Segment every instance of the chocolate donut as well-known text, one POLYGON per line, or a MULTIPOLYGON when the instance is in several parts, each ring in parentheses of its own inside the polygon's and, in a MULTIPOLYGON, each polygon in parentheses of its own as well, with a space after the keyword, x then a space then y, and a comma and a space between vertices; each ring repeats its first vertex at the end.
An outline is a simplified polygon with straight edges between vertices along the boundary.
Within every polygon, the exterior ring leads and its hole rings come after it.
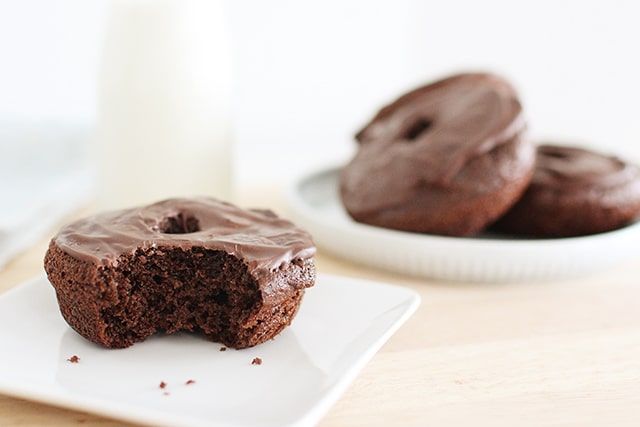
POLYGON ((603 155, 586 149, 552 145, 540 145, 537 150, 537 163, 532 182, 520 200, 491 228, 515 234, 542 237, 565 237, 587 235, 613 230, 627 225, 640 215, 640 168, 627 163, 616 157, 603 155))
POLYGON ((230 204, 206 198, 168 200, 140 208, 102 213, 65 225, 51 241, 44 263, 48 277, 55 290, 62 315, 72 328, 89 340, 110 348, 123 348, 145 339, 158 331, 169 333, 183 330, 200 332, 209 339, 236 348, 250 347, 272 338, 290 324, 298 309, 306 289, 315 283, 314 245, 309 234, 269 211, 244 210, 230 204))
POLYGON ((530 181, 534 169, 535 147, 523 137, 526 125, 521 106, 514 88, 502 78, 490 74, 476 73, 456 75, 409 92, 381 110, 356 137, 359 147, 355 156, 342 170, 339 178, 341 198, 348 213, 357 221, 377 226, 406 231, 456 236, 468 236, 479 232, 509 209, 521 195, 530 181))

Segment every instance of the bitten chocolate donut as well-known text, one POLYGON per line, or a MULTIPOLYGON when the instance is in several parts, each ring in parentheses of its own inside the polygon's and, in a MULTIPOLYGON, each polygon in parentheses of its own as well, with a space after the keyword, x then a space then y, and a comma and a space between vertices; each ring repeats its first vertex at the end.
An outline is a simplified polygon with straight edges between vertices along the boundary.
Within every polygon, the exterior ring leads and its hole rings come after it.
POLYGON ((416 232, 456 236, 472 235, 482 230, 506 211, 519 198, 531 179, 534 167, 535 147, 523 137, 527 125, 515 89, 502 78, 488 74, 476 73, 457 75, 411 91, 381 110, 357 136, 359 147, 355 157, 342 170, 339 178, 341 198, 347 211, 356 221, 387 228, 416 232))
POLYGON ((209 339, 236 348, 250 347, 272 338, 290 324, 298 309, 306 288, 315 285, 314 247, 310 234, 268 211, 241 209, 230 204, 206 198, 166 200, 146 207, 102 213, 72 223, 62 228, 51 241, 44 263, 49 280, 55 289, 62 315, 73 329, 89 340, 110 348, 123 348, 145 339, 158 331, 169 333, 183 330, 200 332, 209 339))
POLYGON ((520 200, 492 228, 498 230, 521 235, 540 237, 566 237, 593 234, 613 230, 627 225, 640 215, 640 169, 615 157, 603 155, 586 149, 553 145, 540 145, 537 151, 537 165, 531 184, 520 200))

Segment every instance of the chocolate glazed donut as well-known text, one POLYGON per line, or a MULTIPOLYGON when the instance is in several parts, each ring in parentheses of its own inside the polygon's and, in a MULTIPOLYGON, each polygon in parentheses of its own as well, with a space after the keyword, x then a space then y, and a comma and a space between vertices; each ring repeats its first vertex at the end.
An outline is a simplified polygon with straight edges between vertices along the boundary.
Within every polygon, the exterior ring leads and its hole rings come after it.
POLYGON ((530 181, 534 169, 535 151, 533 144, 523 138, 526 124, 516 92, 510 84, 501 78, 490 74, 476 73, 457 75, 411 91, 381 110, 356 137, 360 147, 351 162, 340 173, 340 192, 346 210, 357 221, 377 226, 407 231, 455 236, 468 236, 479 232, 509 209, 521 195, 530 181))
POLYGON ((61 313, 69 325, 86 339, 110 348, 123 348, 144 340, 157 332, 196 331, 213 341, 237 348, 250 347, 271 339, 291 323, 298 310, 306 289, 315 283, 314 246, 311 236, 305 231, 269 211, 243 209, 222 201, 204 198, 169 199, 144 207, 95 214, 64 226, 51 241, 44 263, 48 277, 55 290, 61 313))
POLYGON ((640 215, 640 169, 615 157, 603 155, 586 149, 553 145, 540 145, 537 151, 537 165, 532 181, 526 192, 513 208, 492 227, 497 230, 522 235, 541 237, 567 237, 593 234, 613 230, 627 225, 640 215))

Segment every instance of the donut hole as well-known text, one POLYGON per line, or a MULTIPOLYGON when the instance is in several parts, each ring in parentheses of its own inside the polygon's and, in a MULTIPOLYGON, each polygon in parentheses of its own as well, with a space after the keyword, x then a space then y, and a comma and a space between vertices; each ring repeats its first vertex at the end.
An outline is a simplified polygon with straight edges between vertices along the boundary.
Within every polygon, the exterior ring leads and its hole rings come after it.
POLYGON ((413 141, 415 140, 432 126, 432 121, 429 119, 420 117, 411 124, 406 130, 404 134, 404 139, 408 141, 413 141))
POLYGON ((160 223, 158 227, 159 232, 166 234, 183 234, 194 233, 200 231, 200 225, 198 219, 183 213, 178 213, 177 215, 171 216, 163 219, 160 223))
POLYGON ((558 151, 546 151, 545 153, 544 151, 544 156, 550 158, 560 159, 564 159, 569 158, 569 154, 558 151))

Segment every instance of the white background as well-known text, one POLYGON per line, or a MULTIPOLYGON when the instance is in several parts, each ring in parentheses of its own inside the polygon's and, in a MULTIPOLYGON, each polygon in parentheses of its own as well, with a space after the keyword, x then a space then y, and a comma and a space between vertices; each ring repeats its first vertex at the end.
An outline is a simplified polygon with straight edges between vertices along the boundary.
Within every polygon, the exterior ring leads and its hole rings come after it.
MULTIPOLYGON (((235 146, 234 178, 239 186, 268 182, 289 183, 293 177, 329 164, 346 162, 355 148, 351 136, 383 105, 404 91, 448 73, 469 70, 489 70, 505 75, 519 88, 534 138, 581 144, 640 160, 640 124, 637 101, 640 94, 638 48, 640 37, 639 11, 634 1, 557 1, 513 2, 500 0, 423 2, 415 0, 287 1, 238 0, 225 2, 234 68, 235 146)), ((0 117, 42 117, 95 122, 98 73, 110 3, 106 1, 60 0, 0 0, 0 117)))

